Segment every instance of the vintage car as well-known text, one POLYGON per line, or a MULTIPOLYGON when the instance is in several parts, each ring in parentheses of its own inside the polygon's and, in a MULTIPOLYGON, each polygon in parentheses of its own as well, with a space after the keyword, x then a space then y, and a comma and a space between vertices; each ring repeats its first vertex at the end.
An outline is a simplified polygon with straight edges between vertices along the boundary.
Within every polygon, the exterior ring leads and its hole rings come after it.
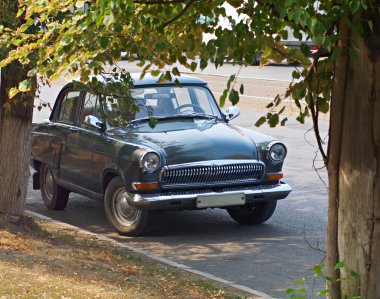
POLYGON ((67 84, 59 93, 49 120, 34 124, 32 134, 32 145, 31 164, 36 171, 33 176, 33 189, 40 189, 44 203, 49 209, 60 210, 66 207, 70 191, 104 201, 105 214, 109 222, 120 234, 134 236, 142 234, 147 223, 149 211, 153 209, 194 209, 217 208, 226 209, 234 220, 243 224, 259 224, 269 219, 275 210, 277 200, 285 198, 291 191, 291 187, 283 181, 282 167, 287 151, 284 144, 269 136, 231 124, 230 120, 238 116, 240 110, 236 107, 221 111, 206 82, 197 78, 183 75, 165 83, 157 83, 157 78, 146 75, 142 80, 139 73, 132 73, 133 85, 130 96, 134 101, 134 110, 124 103, 127 99, 119 97, 112 105, 107 97, 77 90, 72 83, 67 84), (152 119, 157 121, 152 127, 152 119))

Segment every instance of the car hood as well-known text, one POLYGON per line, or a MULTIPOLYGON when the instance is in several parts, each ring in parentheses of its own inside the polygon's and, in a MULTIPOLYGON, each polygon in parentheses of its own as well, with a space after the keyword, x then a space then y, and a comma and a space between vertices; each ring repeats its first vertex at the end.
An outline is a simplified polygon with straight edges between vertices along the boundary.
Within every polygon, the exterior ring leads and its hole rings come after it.
POLYGON ((237 127, 223 122, 216 123, 212 120, 192 120, 170 121, 160 121, 154 128, 150 128, 147 123, 128 126, 114 131, 112 134, 114 138, 130 143, 140 144, 151 148, 162 153, 166 160, 167 165, 196 162, 200 161, 226 159, 257 159, 258 156, 256 146, 250 137, 237 127))

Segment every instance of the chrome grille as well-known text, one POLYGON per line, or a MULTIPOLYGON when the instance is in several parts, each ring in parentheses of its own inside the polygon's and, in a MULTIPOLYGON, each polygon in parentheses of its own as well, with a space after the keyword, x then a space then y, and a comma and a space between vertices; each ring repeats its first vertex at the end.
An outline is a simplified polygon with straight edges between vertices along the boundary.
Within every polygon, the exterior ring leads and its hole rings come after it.
POLYGON ((264 165, 261 163, 235 163, 237 164, 215 165, 202 165, 168 168, 163 170, 161 177, 161 184, 164 188, 179 185, 197 186, 206 185, 219 185, 244 182, 245 183, 254 182, 260 180, 264 174, 264 165))

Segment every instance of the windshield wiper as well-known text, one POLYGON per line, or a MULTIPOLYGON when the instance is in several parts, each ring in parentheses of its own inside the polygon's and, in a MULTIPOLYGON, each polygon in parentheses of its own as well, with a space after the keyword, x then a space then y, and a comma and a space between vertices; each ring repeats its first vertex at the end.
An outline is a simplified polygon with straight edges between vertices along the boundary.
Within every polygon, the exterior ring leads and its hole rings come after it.
POLYGON ((176 114, 169 117, 172 118, 198 118, 209 119, 213 119, 217 120, 218 118, 219 117, 215 115, 211 115, 202 113, 183 113, 181 114, 176 114))
POLYGON ((149 121, 152 119, 163 120, 172 119, 191 118, 195 118, 210 119, 217 120, 219 116, 206 114, 198 113, 185 113, 187 114, 181 113, 183 114, 177 114, 165 116, 150 116, 136 119, 128 121, 128 125, 130 124, 134 124, 136 123, 149 121))

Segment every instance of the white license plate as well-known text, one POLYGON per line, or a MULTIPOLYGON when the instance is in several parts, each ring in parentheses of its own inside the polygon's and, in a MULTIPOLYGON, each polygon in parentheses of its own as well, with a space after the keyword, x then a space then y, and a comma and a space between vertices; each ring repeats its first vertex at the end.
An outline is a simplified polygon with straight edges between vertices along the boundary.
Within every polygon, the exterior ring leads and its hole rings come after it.
POLYGON ((201 195, 197 196, 196 201, 196 207, 198 208, 219 207, 230 206, 239 205, 243 205, 246 203, 245 196, 242 192, 237 194, 229 194, 205 195, 201 195))

